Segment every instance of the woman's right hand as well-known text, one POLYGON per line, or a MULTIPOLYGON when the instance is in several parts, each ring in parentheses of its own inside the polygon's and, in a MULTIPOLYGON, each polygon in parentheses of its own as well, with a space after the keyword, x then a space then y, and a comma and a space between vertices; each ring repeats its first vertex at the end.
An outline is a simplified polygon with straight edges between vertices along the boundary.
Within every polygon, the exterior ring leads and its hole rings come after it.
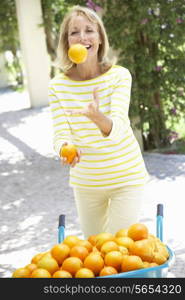
MULTIPOLYGON (((80 162, 81 154, 82 156, 82 151, 80 149, 76 149, 77 151, 77 153, 72 162, 69 163, 67 160, 67 158, 65 157, 60 156, 61 160, 61 164, 64 165, 70 165, 71 167, 75 167, 76 164, 80 162)), ((62 147, 68 145, 68 143, 66 142, 62 145, 61 150, 62 148, 62 147)))

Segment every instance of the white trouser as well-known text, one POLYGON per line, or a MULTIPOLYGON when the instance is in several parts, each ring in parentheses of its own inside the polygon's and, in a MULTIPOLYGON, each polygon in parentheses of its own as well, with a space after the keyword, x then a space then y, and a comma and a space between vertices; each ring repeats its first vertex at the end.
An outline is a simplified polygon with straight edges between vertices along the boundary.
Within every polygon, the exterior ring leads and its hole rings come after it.
POLYGON ((137 222, 140 215, 140 211, 144 198, 144 194, 145 186, 134 187, 130 187, 129 186, 125 187, 99 190, 87 189, 75 187, 73 188, 75 200, 81 228, 86 239, 89 235, 94 235, 103 232, 109 232, 115 234, 119 229, 124 228, 128 228, 132 224, 137 222))

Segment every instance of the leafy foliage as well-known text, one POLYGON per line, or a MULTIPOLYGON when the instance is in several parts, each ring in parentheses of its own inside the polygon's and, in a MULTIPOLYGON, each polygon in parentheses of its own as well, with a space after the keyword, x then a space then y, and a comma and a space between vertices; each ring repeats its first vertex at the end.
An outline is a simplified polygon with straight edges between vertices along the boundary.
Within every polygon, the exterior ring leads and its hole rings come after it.
POLYGON ((68 5, 65 0, 41 0, 42 9, 43 13, 43 19, 44 23, 43 24, 46 36, 46 40, 47 48, 49 54, 51 58, 52 63, 51 72, 51 77, 53 77, 57 70, 56 69, 53 64, 54 61, 55 63, 56 55, 56 50, 58 41, 60 24, 61 24, 63 18, 67 11, 68 7, 68 5))
POLYGON ((0 3, 0 53, 2 53, 9 50, 12 55, 13 59, 13 61, 10 65, 7 61, 7 67, 10 72, 12 72, 14 77, 15 77, 16 84, 21 86, 23 83, 23 78, 21 65, 19 53, 20 47, 17 22, 16 13, 15 1, 13 0, 1 0, 0 3))
POLYGON ((103 19, 109 38, 110 44, 115 50, 119 50, 119 58, 118 63, 129 69, 133 77, 132 98, 130 113, 131 116, 140 116, 140 122, 139 126, 142 130, 146 149, 162 147, 169 144, 170 130, 166 125, 167 123, 173 125, 180 117, 184 116, 185 108, 184 100, 185 94, 184 88, 185 80, 185 37, 184 33, 185 29, 185 2, 182 0, 139 0, 97 0, 94 2, 90 0, 86 1, 69 1, 68 2, 75 5, 77 4, 86 5, 96 10, 95 4, 101 6, 103 10, 103 19))

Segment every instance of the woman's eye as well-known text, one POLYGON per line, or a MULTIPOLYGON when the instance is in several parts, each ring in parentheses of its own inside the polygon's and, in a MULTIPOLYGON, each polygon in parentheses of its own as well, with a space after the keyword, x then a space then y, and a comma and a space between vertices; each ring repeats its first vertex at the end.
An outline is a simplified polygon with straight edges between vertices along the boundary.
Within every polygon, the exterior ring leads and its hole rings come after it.
POLYGON ((71 35, 73 35, 77 33, 78 32, 71 32, 71 35))

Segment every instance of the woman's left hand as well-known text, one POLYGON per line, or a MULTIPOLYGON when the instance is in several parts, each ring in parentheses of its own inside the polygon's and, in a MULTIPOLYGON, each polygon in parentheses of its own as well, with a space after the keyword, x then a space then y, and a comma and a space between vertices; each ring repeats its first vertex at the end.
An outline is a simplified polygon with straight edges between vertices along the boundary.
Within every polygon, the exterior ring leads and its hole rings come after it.
POLYGON ((77 109, 65 110, 69 115, 83 115, 87 117, 92 120, 96 119, 97 114, 98 116, 99 110, 99 103, 98 92, 98 88, 95 88, 93 91, 93 97, 92 102, 87 105, 84 109, 80 110, 77 109))
POLYGON ((92 102, 87 105, 84 109, 80 110, 76 109, 66 110, 66 114, 67 113, 70 115, 83 115, 87 117, 94 123, 95 123, 100 130, 104 136, 108 136, 110 133, 112 129, 113 124, 111 119, 103 114, 99 109, 99 105, 98 88, 95 88, 93 91, 93 97, 92 102))

